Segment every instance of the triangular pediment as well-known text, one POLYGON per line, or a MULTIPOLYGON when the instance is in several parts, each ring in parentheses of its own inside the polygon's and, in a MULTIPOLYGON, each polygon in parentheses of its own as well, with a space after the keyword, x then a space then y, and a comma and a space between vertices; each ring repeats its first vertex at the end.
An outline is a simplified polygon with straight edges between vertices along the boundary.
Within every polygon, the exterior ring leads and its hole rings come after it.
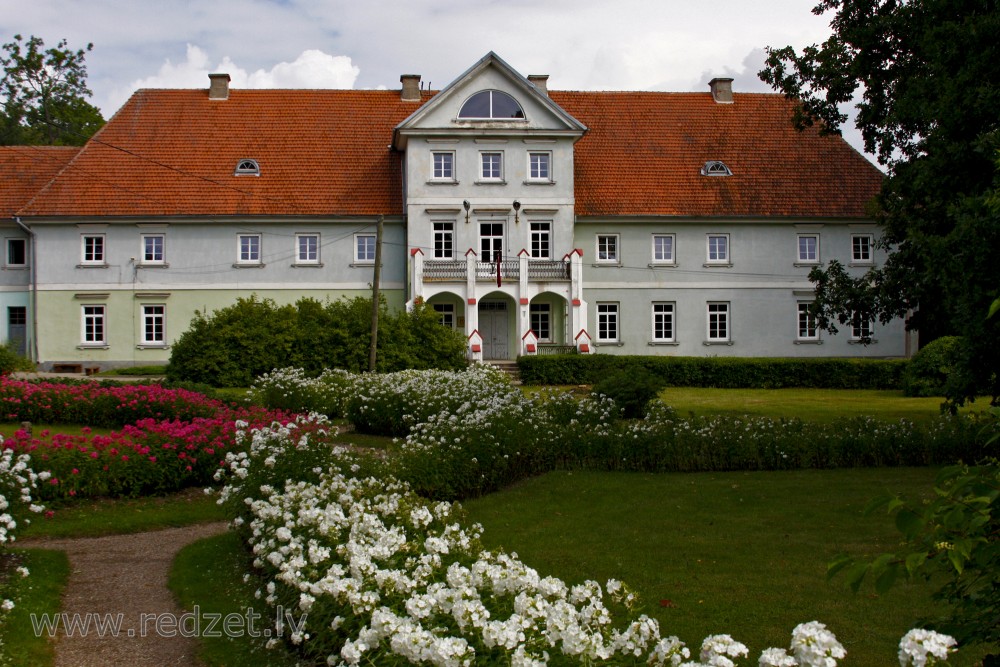
POLYGON ((500 135, 507 134, 568 135, 580 137, 588 128, 563 109, 525 77, 515 70, 495 53, 490 52, 397 126, 394 132, 394 146, 403 150, 409 136, 417 135, 456 136, 485 133, 500 135), (496 113, 491 113, 489 104, 490 100, 495 100, 496 113))

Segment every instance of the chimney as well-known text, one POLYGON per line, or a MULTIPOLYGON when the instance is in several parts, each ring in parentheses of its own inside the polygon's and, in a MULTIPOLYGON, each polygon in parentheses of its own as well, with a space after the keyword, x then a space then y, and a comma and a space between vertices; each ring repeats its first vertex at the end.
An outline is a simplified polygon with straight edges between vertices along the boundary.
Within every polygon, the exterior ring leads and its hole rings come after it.
POLYGON ((418 74, 404 74, 399 78, 402 84, 401 97, 401 101, 415 101, 419 102, 421 99, 420 84, 421 76, 418 74))
POLYGON ((547 83, 549 75, 529 75, 527 77, 528 81, 534 85, 539 92, 547 96, 548 96, 547 83))
POLYGON ((712 96, 716 103, 725 104, 729 104, 734 103, 732 87, 733 78, 713 78, 709 83, 712 96))
POLYGON ((229 95, 229 83, 232 77, 227 73, 209 73, 210 85, 208 95, 209 99, 226 100, 229 95))

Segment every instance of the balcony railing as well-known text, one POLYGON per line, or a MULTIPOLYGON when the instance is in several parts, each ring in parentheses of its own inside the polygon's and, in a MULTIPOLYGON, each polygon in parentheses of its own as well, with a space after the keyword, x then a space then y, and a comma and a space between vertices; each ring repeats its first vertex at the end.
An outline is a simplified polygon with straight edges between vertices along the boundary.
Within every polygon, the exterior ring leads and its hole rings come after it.
POLYGON ((467 270, 467 263, 464 261, 449 261, 425 261, 423 265, 423 276, 425 281, 465 281, 467 270))
MULTIPOLYGON (((476 261, 476 277, 477 281, 496 280, 498 270, 496 262, 492 262, 476 261)), ((518 280, 520 275, 520 261, 516 259, 512 260, 508 259, 500 262, 500 274, 504 280, 518 280)))
MULTIPOLYGON (((463 260, 428 260, 423 263, 423 280, 430 282, 453 282, 464 281, 467 276, 467 262, 463 260)), ((527 260, 528 279, 535 281, 567 281, 571 279, 570 262, 562 260, 527 260)), ((476 281, 494 281, 497 276, 497 263, 475 260, 476 281)), ((521 259, 506 259, 501 262, 500 273, 503 280, 518 280, 520 276, 521 259)))
POLYGON ((533 260, 529 260, 528 267, 528 274, 529 280, 569 280, 571 277, 569 261, 533 260))

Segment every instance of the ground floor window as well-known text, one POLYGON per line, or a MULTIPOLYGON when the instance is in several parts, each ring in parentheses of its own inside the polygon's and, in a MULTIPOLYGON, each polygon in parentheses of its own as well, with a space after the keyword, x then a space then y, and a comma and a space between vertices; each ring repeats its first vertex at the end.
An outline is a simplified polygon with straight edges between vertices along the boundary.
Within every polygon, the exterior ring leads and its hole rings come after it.
POLYGON ((798 331, 797 336, 799 340, 814 340, 818 339, 818 333, 815 316, 810 311, 810 302, 799 302, 797 306, 798 320, 798 331))
POLYGON ((674 342, 674 313, 675 307, 674 303, 660 302, 652 304, 652 336, 654 342, 674 342))
POLYGON ((530 324, 531 328, 539 342, 551 342, 551 311, 550 304, 531 304, 530 309, 530 324))
POLYGON ((869 340, 873 335, 873 324, 871 320, 863 317, 860 315, 856 314, 852 317, 851 330, 851 338, 854 340, 869 340))
POLYGON ((707 304, 708 322, 708 340, 718 342, 729 341, 730 337, 729 316, 729 302, 712 302, 707 304))
POLYGON ((161 345, 165 344, 165 305, 144 305, 142 308, 142 343, 148 345, 161 345))
POLYGON ((449 328, 455 328, 455 304, 445 303, 433 304, 433 308, 438 314, 442 325, 449 328))
POLYGON ((81 342, 85 345, 101 345, 106 344, 106 307, 103 305, 86 305, 82 307, 82 325, 81 342))
POLYGON ((597 340, 600 342, 617 342, 619 339, 619 303, 597 303, 597 340))

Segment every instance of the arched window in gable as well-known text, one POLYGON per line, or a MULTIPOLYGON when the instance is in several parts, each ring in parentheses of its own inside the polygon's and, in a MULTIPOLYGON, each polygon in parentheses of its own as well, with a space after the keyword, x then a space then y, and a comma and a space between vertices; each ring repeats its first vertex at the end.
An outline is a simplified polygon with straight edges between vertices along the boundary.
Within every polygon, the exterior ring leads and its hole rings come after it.
POLYGON ((525 114, 519 103, 511 96, 503 91, 495 90, 486 90, 473 94, 462 107, 458 117, 464 119, 487 119, 494 120, 517 119, 525 119, 525 114))

